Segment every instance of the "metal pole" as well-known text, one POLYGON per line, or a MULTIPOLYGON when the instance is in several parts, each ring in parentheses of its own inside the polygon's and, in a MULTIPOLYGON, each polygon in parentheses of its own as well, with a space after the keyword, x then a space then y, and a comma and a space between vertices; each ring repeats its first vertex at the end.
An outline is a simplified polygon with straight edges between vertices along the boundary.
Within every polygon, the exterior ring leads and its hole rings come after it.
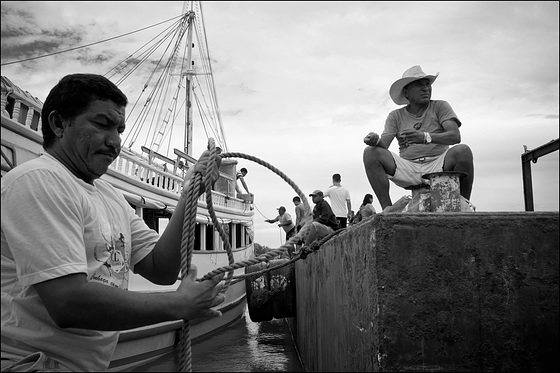
POLYGON ((524 199, 525 211, 534 211, 533 191, 532 184, 532 180, 531 165, 530 161, 525 161, 527 162, 522 161, 522 171, 523 187, 524 199))
POLYGON ((534 211, 532 180, 531 167, 530 162, 536 163, 539 157, 543 156, 560 149, 560 139, 555 139, 546 144, 540 146, 532 150, 528 150, 524 144, 524 152, 521 156, 522 170, 523 186, 525 209, 525 211, 534 211))

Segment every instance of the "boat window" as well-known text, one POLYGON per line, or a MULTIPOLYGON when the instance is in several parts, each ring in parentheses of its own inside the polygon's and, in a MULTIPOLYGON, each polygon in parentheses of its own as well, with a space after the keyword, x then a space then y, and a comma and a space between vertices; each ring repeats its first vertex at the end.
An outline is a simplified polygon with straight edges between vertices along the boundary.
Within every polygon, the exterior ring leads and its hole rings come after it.
POLYGON ((164 209, 159 210, 155 209, 145 208, 143 210, 143 219, 149 228, 156 230, 157 232, 161 234, 167 225, 169 219, 172 214, 164 209), (165 220, 164 224, 160 224, 160 220, 165 220))
POLYGON ((31 124, 31 129, 38 131, 39 129, 39 124, 41 117, 41 116, 40 112, 34 111, 31 124))
POLYGON ((206 244, 205 246, 206 250, 211 251, 215 250, 214 249, 214 229, 213 225, 207 225, 206 228, 206 244))
POLYGON ((253 243, 252 242, 251 236, 247 227, 244 227, 245 235, 245 245, 249 245, 253 243))
POLYGON ((2 154, 1 165, 1 169, 6 172, 12 169, 16 163, 15 162, 15 153, 13 148, 9 146, 2 144, 1 147, 2 154))
POLYGON ((26 123, 27 116, 29 111, 29 107, 25 104, 24 103, 20 103, 20 108, 18 122, 25 125, 26 123))
POLYGON ((164 232, 167 227, 170 220, 169 218, 163 217, 159 217, 158 220, 158 233, 160 233, 160 235, 164 232))
POLYGON ((236 231, 235 238, 235 247, 238 248, 243 246, 242 239, 244 232, 243 226, 240 224, 236 224, 235 227, 235 233, 236 231))
POLYGON ((230 246, 232 246, 234 249, 235 247, 235 243, 234 241, 235 229, 234 225, 231 221, 228 225, 228 229, 229 235, 228 235, 230 246))
POLYGON ((143 219, 148 226, 150 228, 159 232, 158 227, 159 229, 159 224, 157 217, 153 214, 153 210, 145 209, 144 210, 143 215, 143 219))
POLYGON ((204 227, 201 227, 201 224, 197 222, 195 225, 195 237, 194 250, 201 250, 201 229, 204 227))
POLYGON ((7 97, 7 104, 5 108, 8 113, 9 113, 11 119, 12 118, 13 120, 13 112, 15 104, 15 99, 12 97, 7 97))

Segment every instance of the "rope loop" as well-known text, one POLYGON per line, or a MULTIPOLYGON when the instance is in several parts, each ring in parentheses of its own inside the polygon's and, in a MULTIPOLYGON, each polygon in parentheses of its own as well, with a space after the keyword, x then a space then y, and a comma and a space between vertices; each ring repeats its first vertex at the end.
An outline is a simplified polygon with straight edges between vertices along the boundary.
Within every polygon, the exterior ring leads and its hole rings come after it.
MULTIPOLYGON (((311 220, 311 210, 306 197, 297 185, 282 172, 270 164, 255 157, 241 153, 221 153, 221 149, 216 147, 214 139, 209 138, 208 147, 209 157, 195 165, 195 171, 185 193, 186 198, 183 222, 183 228, 181 244, 181 278, 185 277, 190 267, 195 240, 196 214, 198 198, 202 184, 205 188, 207 209, 213 224, 224 244, 228 257, 229 265, 213 270, 197 281, 203 281, 224 273, 228 273, 221 292, 225 293, 230 285, 250 277, 258 277, 265 273, 293 263, 300 259, 305 259, 309 254, 319 250, 322 245, 332 237, 344 229, 340 229, 319 240, 314 241, 311 245, 302 247, 288 262, 265 270, 234 277, 233 273, 237 269, 270 260, 281 254, 290 253, 294 246, 303 242, 302 236, 308 231, 311 220), (292 237, 281 247, 249 260, 235 263, 229 238, 217 218, 213 207, 212 196, 212 185, 219 177, 219 169, 218 162, 220 158, 229 158, 231 157, 243 158, 257 163, 273 171, 289 184, 301 198, 305 210, 304 218, 306 222, 298 234, 292 237), (235 277, 236 281, 232 282, 235 277)), ((179 356, 180 358, 179 371, 192 371, 191 358, 190 323, 186 319, 182 326, 179 356)))

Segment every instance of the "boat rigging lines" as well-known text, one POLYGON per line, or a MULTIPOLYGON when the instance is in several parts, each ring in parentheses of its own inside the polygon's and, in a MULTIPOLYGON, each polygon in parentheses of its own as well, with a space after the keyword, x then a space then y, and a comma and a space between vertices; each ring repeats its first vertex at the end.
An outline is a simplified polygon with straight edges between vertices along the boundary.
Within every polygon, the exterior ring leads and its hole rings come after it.
POLYGON ((188 2, 184 9, 181 19, 151 40, 108 72, 106 76, 115 81, 118 86, 134 73, 136 78, 143 77, 144 81, 140 96, 135 100, 127 118, 130 128, 123 141, 130 148, 142 135, 146 146, 157 152, 167 140, 163 153, 168 156, 174 146, 170 143, 175 137, 173 133, 174 129, 184 129, 184 137, 181 151, 192 156, 193 116, 197 116, 205 132, 206 138, 213 138, 222 150, 227 151, 227 144, 216 92, 201 6, 199 2, 188 2), (158 58, 155 53, 162 50, 158 58))
POLYGON ((106 72, 99 72, 117 84, 129 98, 129 106, 127 110, 127 128, 123 136, 123 145, 131 150, 135 144, 141 144, 168 157, 173 154, 173 148, 177 147, 187 155, 192 156, 193 117, 203 131, 206 138, 213 138, 223 151, 228 151, 226 139, 216 92, 201 4, 197 1, 185 1, 180 15, 144 28, 100 41, 44 55, 6 63, 1 66, 23 62, 69 52, 108 42, 173 21, 173 23, 106 72))

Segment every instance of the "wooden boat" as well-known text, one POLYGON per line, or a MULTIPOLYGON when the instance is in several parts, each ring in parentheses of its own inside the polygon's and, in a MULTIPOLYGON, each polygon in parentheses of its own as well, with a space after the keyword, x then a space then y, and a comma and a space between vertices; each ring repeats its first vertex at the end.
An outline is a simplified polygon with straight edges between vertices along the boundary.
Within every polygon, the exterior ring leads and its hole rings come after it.
MULTIPOLYGON (((133 54, 105 76, 120 86, 126 85, 125 77, 135 70, 139 76, 143 73, 131 61, 156 59, 154 51, 165 42, 175 46, 167 57, 157 57, 166 62, 159 79, 145 81, 143 92, 152 92, 144 99, 146 103, 137 114, 131 104, 139 101, 129 95, 127 126, 121 153, 103 177, 122 192, 127 200, 152 229, 162 232, 178 201, 183 181, 183 172, 197 161, 192 155, 193 127, 194 117, 212 118, 215 122, 211 132, 215 137, 216 146, 227 152, 213 80, 200 4, 191 1, 184 8, 175 32, 168 32, 169 37, 145 47, 153 57, 136 58, 133 54), (181 117, 181 109, 187 120, 178 126, 185 129, 183 149, 163 150, 162 146, 169 138, 176 118, 181 117), (148 132, 141 128, 142 118, 155 118, 159 126, 151 132, 151 138, 137 149, 133 147, 139 134, 148 132), (193 105, 192 98, 203 97, 211 102, 203 105, 193 105), (155 98, 163 96, 162 92, 171 92, 168 98, 171 103, 155 98), (180 46, 187 46, 182 53, 180 46), (128 71, 123 65, 131 65, 128 71), (195 33, 198 40, 192 41, 195 33)), ((2 175, 14 167, 39 155, 42 151, 41 111, 42 101, 25 90, 25 80, 2 76, 1 93, 2 112, 1 123, 2 175)), ((220 169, 220 177, 212 191, 213 208, 221 225, 228 231, 234 262, 250 259, 253 255, 253 215, 252 196, 236 193, 236 160, 223 159, 220 169)), ((109 370, 114 371, 134 369, 175 349, 182 321, 178 320, 130 330, 122 331, 109 370)), ((195 245, 192 261, 198 268, 198 277, 229 264, 229 259, 223 242, 211 221, 206 205, 206 197, 204 193, 198 200, 195 245)), ((190 333, 192 342, 218 331, 243 317, 246 304, 245 282, 237 282, 228 287, 225 302, 218 307, 223 317, 190 321, 190 333)), ((179 283, 166 287, 153 285, 139 276, 131 274, 129 291, 172 291, 179 283)), ((237 269, 234 275, 242 274, 244 269, 237 269)))

